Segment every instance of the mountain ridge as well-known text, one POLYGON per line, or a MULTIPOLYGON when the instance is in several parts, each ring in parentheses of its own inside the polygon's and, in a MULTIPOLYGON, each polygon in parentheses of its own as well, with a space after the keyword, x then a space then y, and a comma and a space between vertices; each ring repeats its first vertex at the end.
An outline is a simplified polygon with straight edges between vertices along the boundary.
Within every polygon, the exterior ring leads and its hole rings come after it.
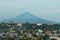
POLYGON ((51 21, 49 21, 38 17, 28 12, 26 12, 13 18, 7 19, 5 21, 5 19, 2 21, 7 22, 12 21, 16 22, 27 23, 25 22, 34 23, 54 23, 51 21))

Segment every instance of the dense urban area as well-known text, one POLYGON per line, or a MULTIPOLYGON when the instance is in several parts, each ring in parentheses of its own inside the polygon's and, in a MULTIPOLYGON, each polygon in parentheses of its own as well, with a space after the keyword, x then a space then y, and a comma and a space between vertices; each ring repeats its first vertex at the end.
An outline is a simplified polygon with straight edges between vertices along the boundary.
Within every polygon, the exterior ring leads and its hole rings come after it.
POLYGON ((13 21, 6 23, 4 22, 0 23, 0 40, 60 40, 60 24, 54 24, 48 23, 50 24, 37 23, 27 23, 29 22, 23 23, 15 23, 13 21))

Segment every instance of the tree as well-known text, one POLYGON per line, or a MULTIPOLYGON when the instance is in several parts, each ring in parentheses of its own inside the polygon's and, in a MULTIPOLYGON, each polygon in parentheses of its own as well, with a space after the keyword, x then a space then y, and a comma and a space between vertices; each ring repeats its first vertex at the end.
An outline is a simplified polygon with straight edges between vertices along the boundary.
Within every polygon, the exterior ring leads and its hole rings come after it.
POLYGON ((53 38, 52 38, 51 40, 57 40, 53 38))

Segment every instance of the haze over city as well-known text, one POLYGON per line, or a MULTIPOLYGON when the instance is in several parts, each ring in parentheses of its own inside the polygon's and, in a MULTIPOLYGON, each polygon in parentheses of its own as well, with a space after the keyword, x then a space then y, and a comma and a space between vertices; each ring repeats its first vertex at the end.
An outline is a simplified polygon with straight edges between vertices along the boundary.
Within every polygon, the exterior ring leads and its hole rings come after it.
POLYGON ((60 0, 0 0, 0 40, 60 40, 60 0))
POLYGON ((25 12, 30 12, 32 14, 44 19, 53 21, 58 22, 60 23, 60 18, 59 20, 60 16, 60 7, 59 3, 60 5, 60 0, 0 0, 0 18, 11 18, 21 14, 25 12))

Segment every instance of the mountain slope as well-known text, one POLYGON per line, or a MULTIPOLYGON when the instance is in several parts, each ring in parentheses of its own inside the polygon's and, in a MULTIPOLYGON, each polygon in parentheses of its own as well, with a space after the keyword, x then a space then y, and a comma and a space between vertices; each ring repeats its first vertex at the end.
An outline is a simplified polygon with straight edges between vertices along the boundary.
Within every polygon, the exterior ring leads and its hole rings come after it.
POLYGON ((44 23, 53 23, 51 21, 45 20, 33 15, 28 12, 26 12, 22 14, 10 19, 2 20, 5 22, 13 21, 16 22, 27 23, 25 22, 34 23, 39 23, 37 22, 44 23))

